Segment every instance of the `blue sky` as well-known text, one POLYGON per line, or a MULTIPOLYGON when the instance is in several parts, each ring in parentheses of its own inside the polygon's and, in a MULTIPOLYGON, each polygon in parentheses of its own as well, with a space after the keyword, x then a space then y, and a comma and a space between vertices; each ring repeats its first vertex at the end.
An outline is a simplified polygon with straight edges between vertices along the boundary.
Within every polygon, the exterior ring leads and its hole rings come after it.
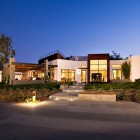
POLYGON ((140 0, 0 0, 0 33, 4 33, 6 35, 11 37, 13 41, 13 47, 16 51, 16 60, 19 62, 31 62, 36 63, 39 57, 52 51, 56 50, 60 50, 65 56, 76 55, 86 55, 89 53, 111 53, 114 51, 121 54, 122 57, 126 57, 130 55, 140 55, 140 0))

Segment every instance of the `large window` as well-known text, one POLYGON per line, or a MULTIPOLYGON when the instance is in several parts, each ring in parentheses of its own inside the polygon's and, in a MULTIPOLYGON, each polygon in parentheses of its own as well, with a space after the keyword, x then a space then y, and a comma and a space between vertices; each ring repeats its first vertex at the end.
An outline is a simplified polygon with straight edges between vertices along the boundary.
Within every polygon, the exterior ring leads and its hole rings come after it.
POLYGON ((107 82, 107 60, 90 60, 90 82, 107 82))
POLYGON ((121 80, 122 78, 122 71, 119 69, 114 69, 112 70, 113 74, 113 79, 116 80, 121 80))
POLYGON ((61 81, 64 82, 68 82, 75 81, 75 71, 74 70, 66 69, 62 69, 61 72, 61 81))
POLYGON ((119 64, 114 64, 112 65, 112 69, 113 79, 116 80, 121 80, 122 78, 122 74, 121 65, 119 64))

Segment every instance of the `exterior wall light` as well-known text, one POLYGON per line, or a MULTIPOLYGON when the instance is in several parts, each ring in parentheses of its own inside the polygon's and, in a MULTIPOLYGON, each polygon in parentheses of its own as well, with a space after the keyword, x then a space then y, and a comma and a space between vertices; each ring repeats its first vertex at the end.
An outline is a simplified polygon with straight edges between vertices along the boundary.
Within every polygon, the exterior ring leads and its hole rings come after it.
POLYGON ((81 70, 79 69, 78 68, 76 72, 78 72, 76 73, 80 75, 81 74, 81 70))

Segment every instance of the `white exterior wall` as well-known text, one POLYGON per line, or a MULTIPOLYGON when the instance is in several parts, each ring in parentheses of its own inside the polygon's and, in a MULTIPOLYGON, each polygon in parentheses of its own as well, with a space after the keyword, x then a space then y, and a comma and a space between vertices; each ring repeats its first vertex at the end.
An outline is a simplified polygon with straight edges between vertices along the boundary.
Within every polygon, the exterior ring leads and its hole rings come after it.
MULTIPOLYGON (((50 60, 49 65, 57 65, 57 67, 55 69, 55 80, 60 81, 61 81, 61 69, 68 69, 75 70, 75 81, 79 82, 80 84, 81 80, 81 74, 77 73, 77 70, 83 65, 87 67, 87 61, 78 61, 68 60, 58 59, 56 60, 51 61, 50 60)), ((131 67, 130 74, 130 79, 133 83, 135 80, 136 79, 140 78, 140 56, 132 56, 130 57, 126 60, 110 60, 110 80, 114 79, 113 78, 113 76, 112 69, 113 71, 112 65, 122 65, 125 61, 130 62, 131 67)), ((87 69, 86 71, 86 83, 87 81, 87 69)), ((123 75, 122 74, 122 79, 124 79, 123 75)), ((114 68, 117 69, 121 69, 119 68, 114 68)))
POLYGON ((130 62, 131 67, 130 74, 131 72, 130 76, 130 80, 133 82, 136 80, 134 79, 139 79, 140 77, 140 56, 132 56, 128 58, 127 61, 128 62, 130 62))
POLYGON ((0 82, 2 82, 2 71, 0 71, 0 82))
MULTIPOLYGON (((56 68, 55 75, 55 80, 60 81, 61 81, 61 69, 68 69, 75 70, 75 82, 76 80, 79 84, 81 81, 81 73, 79 73, 76 71, 80 69, 78 68, 82 68, 80 67, 83 66, 83 65, 87 67, 87 61, 78 61, 68 60, 58 59, 56 60, 51 61, 50 60, 49 65, 58 65, 57 69, 56 67, 55 70, 56 68)), ((87 79, 87 73, 86 75, 86 81, 87 79)))
MULTIPOLYGON (((126 61, 124 60, 110 60, 110 80, 114 79, 113 78, 113 74, 112 69, 113 71, 112 65, 121 65, 126 61)), ((124 79, 123 75, 122 74, 122 79, 124 79)), ((119 68, 114 68, 117 69, 121 69, 119 68)))

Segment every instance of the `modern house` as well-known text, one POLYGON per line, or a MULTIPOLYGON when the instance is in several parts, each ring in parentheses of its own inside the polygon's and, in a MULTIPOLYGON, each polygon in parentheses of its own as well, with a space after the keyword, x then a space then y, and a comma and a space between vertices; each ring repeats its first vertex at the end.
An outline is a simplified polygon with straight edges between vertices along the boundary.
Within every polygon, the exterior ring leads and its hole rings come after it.
POLYGON ((23 63, 15 62, 15 58, 11 58, 9 63, 7 64, 6 65, 4 70, 3 71, 3 75, 8 75, 10 80, 10 84, 22 84, 30 82, 31 83, 38 83, 44 80, 46 77, 50 79, 50 81, 59 81, 63 82, 72 81, 77 81, 78 83, 85 82, 107 82, 112 81, 123 80, 124 78, 122 72, 122 65, 125 61, 126 62, 130 63, 131 67, 131 70, 130 79, 132 82, 136 79, 140 78, 140 68, 139 64, 140 60, 140 56, 132 56, 125 60, 110 60, 110 58, 109 54, 89 54, 86 56, 74 56, 67 58, 59 51, 57 50, 42 57, 38 60, 38 64, 27 63, 23 63))

